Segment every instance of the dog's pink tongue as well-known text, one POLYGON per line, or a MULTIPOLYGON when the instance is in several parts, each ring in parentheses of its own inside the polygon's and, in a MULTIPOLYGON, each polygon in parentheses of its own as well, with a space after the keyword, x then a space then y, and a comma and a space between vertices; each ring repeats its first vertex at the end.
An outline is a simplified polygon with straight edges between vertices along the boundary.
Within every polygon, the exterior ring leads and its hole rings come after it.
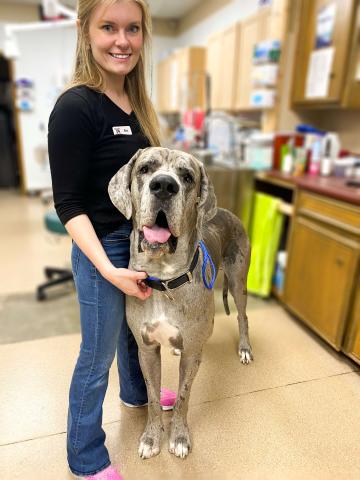
POLYGON ((156 225, 155 224, 152 228, 145 226, 144 225, 143 230, 145 239, 150 243, 156 243, 154 242, 162 243, 166 243, 169 238, 171 234, 172 233, 168 230, 170 229, 160 227, 156 225))

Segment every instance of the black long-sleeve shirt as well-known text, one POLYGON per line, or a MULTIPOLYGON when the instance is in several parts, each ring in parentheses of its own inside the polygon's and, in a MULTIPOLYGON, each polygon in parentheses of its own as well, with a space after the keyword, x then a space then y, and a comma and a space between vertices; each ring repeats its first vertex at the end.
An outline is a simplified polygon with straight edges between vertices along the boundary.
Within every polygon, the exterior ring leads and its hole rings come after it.
POLYGON ((95 91, 85 86, 79 86, 66 91, 58 100, 49 118, 48 139, 49 156, 55 206, 58 215, 62 223, 66 224, 70 219, 81 214, 88 215, 98 236, 101 237, 114 230, 124 222, 125 218, 113 205, 108 195, 108 184, 113 175, 130 160, 139 148, 149 147, 149 141, 141 132, 139 124, 134 112, 129 115, 116 105, 104 94, 95 91))

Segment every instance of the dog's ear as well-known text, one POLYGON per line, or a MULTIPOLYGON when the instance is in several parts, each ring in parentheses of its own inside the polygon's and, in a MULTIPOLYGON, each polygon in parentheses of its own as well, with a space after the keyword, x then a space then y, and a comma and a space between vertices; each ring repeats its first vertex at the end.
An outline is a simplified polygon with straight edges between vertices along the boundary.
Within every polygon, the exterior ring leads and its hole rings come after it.
POLYGON ((132 172, 133 167, 138 157, 143 153, 145 149, 139 149, 134 156, 130 159, 128 163, 121 168, 119 170, 111 179, 108 188, 108 193, 112 202, 119 211, 129 220, 132 215, 132 205, 130 188, 132 172))
POLYGON ((203 223, 205 223, 210 220, 216 215, 217 211, 217 202, 216 197, 212 183, 208 176, 204 167, 202 163, 198 161, 200 168, 201 173, 200 188, 200 196, 198 199, 198 213, 197 228, 200 229, 203 223))

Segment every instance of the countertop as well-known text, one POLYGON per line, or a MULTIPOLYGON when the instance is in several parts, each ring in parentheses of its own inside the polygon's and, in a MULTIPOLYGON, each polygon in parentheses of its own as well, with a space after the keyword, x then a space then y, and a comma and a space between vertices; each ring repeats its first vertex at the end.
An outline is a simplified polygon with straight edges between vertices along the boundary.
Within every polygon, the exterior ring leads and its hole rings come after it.
POLYGON ((316 193, 353 204, 360 206, 360 187, 354 187, 347 185, 349 178, 345 178, 332 176, 326 177, 305 174, 301 176, 294 176, 273 170, 259 173, 257 174, 257 178, 279 181, 279 183, 288 184, 289 188, 298 188, 316 193))

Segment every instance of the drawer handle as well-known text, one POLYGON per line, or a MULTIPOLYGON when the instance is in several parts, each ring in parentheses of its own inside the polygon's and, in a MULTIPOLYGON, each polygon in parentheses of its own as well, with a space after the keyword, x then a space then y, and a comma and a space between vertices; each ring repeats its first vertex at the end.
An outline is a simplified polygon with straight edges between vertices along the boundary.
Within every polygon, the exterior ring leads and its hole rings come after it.
POLYGON ((337 266, 342 267, 344 264, 345 263, 343 259, 341 258, 336 258, 335 262, 337 266))

